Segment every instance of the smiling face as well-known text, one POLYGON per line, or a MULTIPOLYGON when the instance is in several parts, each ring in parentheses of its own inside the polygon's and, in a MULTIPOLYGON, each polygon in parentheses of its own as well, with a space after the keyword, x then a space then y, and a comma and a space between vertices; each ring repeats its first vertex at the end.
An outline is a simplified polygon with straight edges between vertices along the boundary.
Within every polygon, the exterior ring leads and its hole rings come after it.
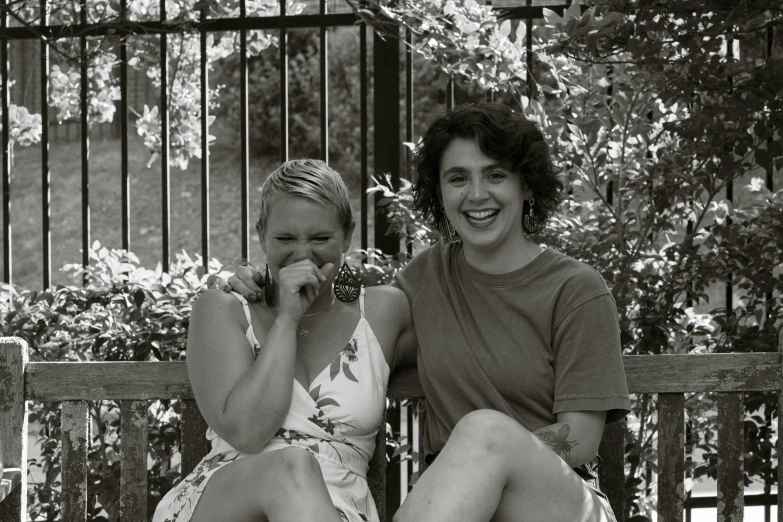
POLYGON ((266 255, 271 277, 277 282, 280 268, 308 258, 319 268, 328 263, 333 263, 335 267, 327 281, 321 284, 321 288, 328 288, 339 269, 343 254, 347 251, 350 245, 354 228, 352 224, 347 232, 343 228, 337 206, 332 204, 325 204, 304 197, 278 194, 270 202, 268 215, 264 229, 257 225, 262 248, 266 255))
POLYGON ((524 187, 520 176, 508 170, 496 160, 484 155, 475 139, 455 138, 445 148, 440 161, 440 177, 439 184, 442 203, 447 217, 461 238, 465 248, 483 251, 497 250, 525 235, 522 226, 523 202, 530 197, 530 192, 524 187))

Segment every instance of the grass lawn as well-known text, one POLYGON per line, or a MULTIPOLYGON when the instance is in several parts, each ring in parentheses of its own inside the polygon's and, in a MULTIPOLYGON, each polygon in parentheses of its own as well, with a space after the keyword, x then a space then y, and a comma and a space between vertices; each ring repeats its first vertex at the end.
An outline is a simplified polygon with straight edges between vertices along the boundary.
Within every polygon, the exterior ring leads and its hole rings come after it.
MULTIPOLYGON (((40 146, 15 149, 11 186, 12 264, 14 285, 39 290, 43 283, 41 166, 40 146)), ((65 264, 81 262, 82 227, 81 222, 81 162, 80 143, 59 143, 50 147, 51 193, 50 227, 51 231, 52 283, 72 283, 71 279, 59 269, 65 264)), ((241 257, 241 211, 240 148, 236 141, 220 135, 210 154, 210 256, 225 262, 241 257)), ((129 137, 130 219, 130 248, 145 267, 154 268, 162 257, 161 165, 159 159, 148 169, 149 152, 136 135, 129 137)), ((110 248, 122 248, 120 140, 104 141, 92 140, 91 145, 89 171, 89 201, 91 216, 90 239, 110 248)), ((170 243, 172 256, 183 249, 192 255, 201 252, 201 161, 194 157, 185 171, 171 167, 170 184, 170 243)), ((263 157, 250 160, 250 259, 257 264, 264 260, 254 229, 258 205, 258 189, 265 178, 279 163, 278 158, 263 157)), ((356 221, 360 220, 360 197, 358 173, 344 171, 339 163, 332 165, 344 175, 352 198, 351 203, 356 221)), ((358 226, 351 248, 360 248, 360 235, 358 226)), ((368 232, 371 246, 373 239, 371 219, 368 232)))

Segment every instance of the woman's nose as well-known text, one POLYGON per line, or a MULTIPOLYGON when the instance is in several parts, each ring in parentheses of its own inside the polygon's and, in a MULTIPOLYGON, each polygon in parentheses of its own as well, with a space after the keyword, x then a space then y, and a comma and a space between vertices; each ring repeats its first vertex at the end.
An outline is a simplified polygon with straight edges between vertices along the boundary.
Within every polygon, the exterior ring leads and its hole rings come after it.
POLYGON ((307 259, 313 260, 312 250, 309 242, 305 241, 300 241, 296 243, 293 254, 294 262, 296 262, 307 259))
POLYGON ((468 197, 472 200, 482 200, 488 198, 488 193, 486 189, 485 185, 483 181, 477 181, 472 183, 471 184, 470 189, 468 197))

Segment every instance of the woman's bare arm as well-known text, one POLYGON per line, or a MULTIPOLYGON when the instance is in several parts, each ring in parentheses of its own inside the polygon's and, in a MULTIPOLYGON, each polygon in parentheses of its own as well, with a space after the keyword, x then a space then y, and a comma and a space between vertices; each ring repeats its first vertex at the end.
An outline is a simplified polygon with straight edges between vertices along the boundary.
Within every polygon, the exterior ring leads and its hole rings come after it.
POLYGON ((597 454, 605 423, 607 411, 581 411, 579 412, 562 412, 557 415, 557 423, 538 429, 533 433, 572 467, 591 462, 597 454))
POLYGON ((205 419, 218 435, 238 450, 249 453, 258 453, 281 426, 290 407, 293 385, 296 351, 295 324, 279 316, 265 335, 257 335, 262 345, 258 355, 255 359, 245 335, 244 315, 241 304, 234 296, 219 290, 211 290, 202 295, 194 304, 188 339, 187 360, 188 371, 198 405, 205 419))

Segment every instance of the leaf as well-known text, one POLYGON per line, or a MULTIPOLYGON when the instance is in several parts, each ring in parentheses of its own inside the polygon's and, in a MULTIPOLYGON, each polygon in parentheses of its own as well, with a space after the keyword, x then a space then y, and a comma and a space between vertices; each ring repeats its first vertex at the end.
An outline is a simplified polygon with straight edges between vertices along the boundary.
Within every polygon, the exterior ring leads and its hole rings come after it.
POLYGON ((525 21, 521 20, 518 24, 516 31, 516 42, 518 46, 525 46, 525 39, 527 32, 527 25, 525 21))
POLYGON ((310 395, 313 400, 313 401, 317 402, 319 397, 320 391, 320 385, 318 385, 309 392, 310 395))
POLYGON ((341 357, 338 355, 332 362, 330 365, 330 380, 334 380, 337 375, 339 374, 341 357))
POLYGON ((346 376, 348 379, 358 383, 359 382, 357 378, 353 375, 347 362, 343 362, 343 371, 346 376))
POLYGON ((337 401, 331 398, 325 398, 315 404, 320 408, 321 408, 327 405, 330 405, 339 407, 340 405, 337 401))
POLYGON ((555 27, 558 23, 562 23, 562 19, 556 12, 552 10, 547 8, 543 8, 542 12, 545 20, 548 26, 555 27))
POLYGON ((317 454, 320 454, 320 451, 317 443, 310 446, 309 447, 310 450, 317 454))
POLYGON ((138 289, 133 293, 133 300, 136 307, 140 309, 145 299, 145 295, 143 291, 144 290, 138 289))
MULTIPOLYGON (((506 21, 502 22, 498 30, 499 34, 506 38, 510 35, 511 29, 511 24, 510 20, 504 20, 506 21)), ((519 23, 522 24, 522 22, 519 23)))

